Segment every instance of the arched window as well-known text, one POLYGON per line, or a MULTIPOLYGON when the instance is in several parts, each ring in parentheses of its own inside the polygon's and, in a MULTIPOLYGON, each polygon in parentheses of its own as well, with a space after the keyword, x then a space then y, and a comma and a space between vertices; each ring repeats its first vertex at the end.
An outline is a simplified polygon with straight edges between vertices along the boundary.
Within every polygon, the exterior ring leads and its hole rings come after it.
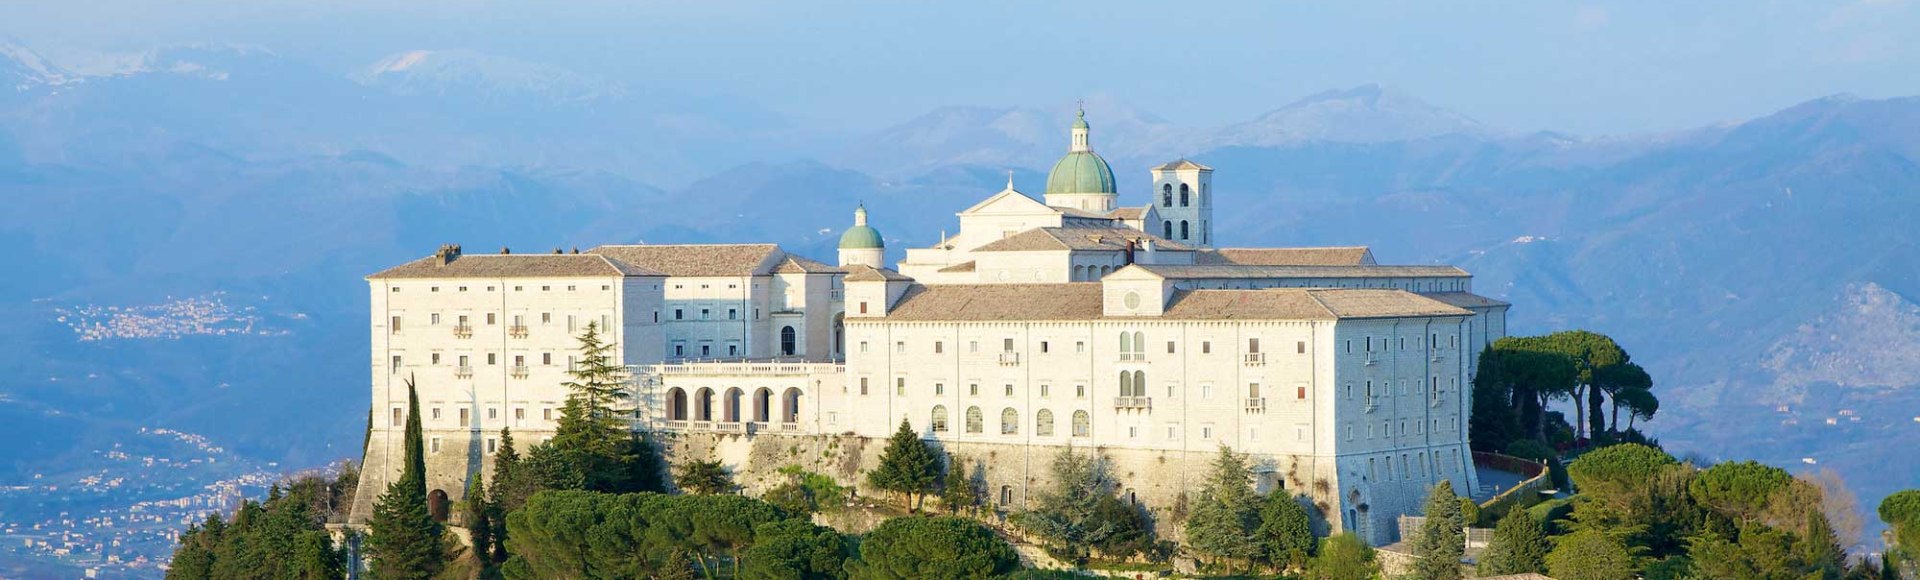
POLYGON ((1180 228, 1179 226, 1180 239, 1185 240, 1189 239, 1190 229, 1188 220, 1183 220, 1179 222, 1180 228))
POLYGON ((669 389, 667 406, 668 408, 668 419, 672 421, 683 421, 687 419, 687 396, 684 390, 677 388, 669 389))
POLYGON ((694 403, 695 420, 700 421, 712 421, 714 418, 713 408, 714 400, 714 394, 712 390, 707 388, 703 388, 697 391, 694 403))
POLYGON ((1124 354, 1124 353, 1132 353, 1132 345, 1131 334, 1126 332, 1121 332, 1119 338, 1119 351, 1124 354))
POLYGON ((1169 221, 1164 222, 1164 233, 1163 237, 1169 239, 1173 239, 1173 222, 1169 220, 1169 221))
POLYGON ((1145 347, 1146 343, 1143 332, 1133 332, 1133 341, 1134 351, 1136 355, 1136 359, 1144 360, 1145 347))
POLYGON ((428 501, 429 515, 434 521, 444 523, 448 520, 449 515, 450 505, 448 494, 444 490, 436 489, 430 492, 428 496, 428 501))
POLYGON ((1188 185, 1183 183, 1180 187, 1179 205, 1182 207, 1188 207, 1189 205, 1190 190, 1188 185))
POLYGON ((753 398, 752 421, 764 423, 770 421, 771 413, 772 394, 770 390, 763 387, 756 391, 753 398))
POLYGON ((796 423, 800 414, 801 393, 799 389, 795 388, 789 388, 784 393, 782 398, 785 406, 782 415, 782 421, 785 423, 796 423))
POLYGON ((1003 435, 1010 435, 1018 433, 1018 412, 1011 408, 1004 408, 1000 417, 1001 425, 1001 431, 1003 435))
POLYGON ((1053 435, 1054 431, 1054 416, 1050 410, 1042 409, 1036 413, 1036 426, 1034 434, 1038 436, 1048 437, 1053 435))
POLYGON ((1172 207, 1173 203, 1172 193, 1170 184, 1163 185, 1163 207, 1172 207))
POLYGON ((1086 411, 1082 410, 1074 412, 1072 420, 1072 435, 1075 437, 1085 437, 1089 436, 1090 430, 1090 416, 1086 411))
POLYGON ((1128 371, 1123 370, 1119 372, 1119 395, 1123 397, 1128 397, 1132 396, 1132 374, 1128 371))
POLYGON ((1011 505, 1013 501, 1013 493, 1010 485, 1002 485, 1000 492, 1000 505, 1005 506, 1011 505))
POLYGON ((1134 390, 1132 396, 1138 397, 1142 397, 1146 396, 1146 381, 1144 375, 1144 371, 1133 371, 1133 379, 1132 379, 1134 390))
POLYGON ((796 352, 796 330, 791 326, 784 326, 780 332, 780 343, 783 356, 793 356, 796 352))
POLYGON ((966 412, 966 432, 974 434, 982 433, 984 421, 982 413, 978 407, 969 407, 966 412))
POLYGON ((739 422, 741 419, 741 410, 744 397, 744 392, 738 388, 731 388, 726 393, 723 400, 723 420, 729 422, 739 422))
POLYGON ((946 407, 937 404, 932 410, 930 431, 938 433, 943 433, 948 431, 948 413, 946 407))

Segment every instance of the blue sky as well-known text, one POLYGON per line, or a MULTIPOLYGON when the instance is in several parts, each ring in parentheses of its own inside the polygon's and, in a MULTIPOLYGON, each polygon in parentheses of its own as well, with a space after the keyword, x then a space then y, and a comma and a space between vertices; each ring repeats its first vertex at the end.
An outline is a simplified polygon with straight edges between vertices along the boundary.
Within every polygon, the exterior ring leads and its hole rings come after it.
POLYGON ((866 131, 899 122, 940 105, 1047 105, 1100 94, 1180 124, 1207 125, 1246 119, 1313 92, 1377 82, 1503 128, 1594 134, 1671 130, 1761 115, 1808 99, 1844 91, 1875 98, 1920 94, 1920 1, 1607 3, 1362 2, 687 2, 472 0, 341 0, 330 2, 283 0, 13 0, 0 4, 0 35, 11 36, 58 60, 78 63, 161 44, 201 42, 255 44, 344 73, 393 52, 420 49, 468 49, 541 62, 632 83, 747 98, 806 123, 866 131))

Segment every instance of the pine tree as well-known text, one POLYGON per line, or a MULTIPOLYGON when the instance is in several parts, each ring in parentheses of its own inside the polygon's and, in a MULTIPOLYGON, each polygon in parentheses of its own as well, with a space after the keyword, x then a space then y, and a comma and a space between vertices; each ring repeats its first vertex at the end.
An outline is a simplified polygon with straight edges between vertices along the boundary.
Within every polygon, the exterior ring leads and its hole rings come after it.
POLYGON ((1249 561, 1258 555, 1260 548, 1253 535, 1258 519, 1258 505, 1251 485, 1251 472, 1244 457, 1222 446, 1187 520, 1185 530, 1189 544, 1199 553, 1229 564, 1229 572, 1233 560, 1249 561))
POLYGON ((1514 506, 1497 524, 1491 542, 1479 559, 1478 572, 1480 576, 1491 576, 1533 573, 1544 573, 1546 569, 1545 558, 1550 549, 1543 526, 1523 509, 1514 506))
POLYGON ((945 475, 941 488, 940 502, 950 514, 957 514, 963 509, 971 509, 977 505, 977 493, 968 475, 963 457, 949 456, 945 475))
POLYGON ((896 433, 890 437, 882 456, 880 465, 868 474, 869 485, 885 491, 903 494, 910 512, 919 510, 914 498, 931 490, 938 479, 939 463, 931 450, 912 429, 907 420, 903 418, 896 433))
POLYGON ((413 380, 408 378, 409 408, 405 429, 405 461, 402 475, 391 484, 379 499, 369 523, 371 535, 368 541, 372 560, 371 569, 375 577, 386 579, 431 579, 445 567, 448 548, 440 525, 429 514, 425 480, 424 449, 418 397, 413 380))
POLYGON ((1260 543, 1268 561, 1281 570, 1299 569, 1305 567, 1309 558, 1314 554, 1317 542, 1311 528, 1311 519, 1304 506, 1284 492, 1276 490, 1263 501, 1255 536, 1260 543))
POLYGON ((489 521, 494 526, 490 536, 493 542, 489 549, 492 562, 497 564, 505 562, 510 556, 506 549, 507 528, 504 514, 519 508, 537 488, 533 479, 524 467, 514 443, 510 428, 503 426, 500 437, 500 447, 495 457, 493 486, 488 490, 489 521))
POLYGON ((1459 566, 1464 552, 1464 525, 1458 496, 1454 492, 1449 480, 1442 480, 1431 489, 1425 508, 1425 520, 1412 548, 1415 561, 1411 577, 1423 580, 1457 580, 1463 577, 1459 566))
POLYGON ((1092 545, 1101 542, 1118 527, 1118 522, 1104 521, 1100 510, 1102 498, 1112 498, 1112 484, 1102 467, 1089 454, 1077 453, 1069 447, 1058 452, 1051 465, 1052 484, 1038 494, 1036 509, 1016 515, 1015 522, 1075 558, 1086 557, 1092 545))
POLYGON ((589 323, 578 339, 578 358, 568 373, 572 380, 562 384, 571 391, 563 406, 554 437, 543 445, 533 448, 522 465, 537 473, 538 485, 549 488, 623 493, 664 490, 663 465, 649 438, 634 433, 626 420, 631 414, 627 372, 614 359, 616 351, 613 343, 603 341, 596 323, 589 323))
POLYGON ((481 477, 477 474, 470 478, 464 501, 464 524, 469 532, 474 560, 481 567, 488 567, 491 562, 492 535, 495 526, 492 520, 492 510, 486 493, 486 489, 481 477))

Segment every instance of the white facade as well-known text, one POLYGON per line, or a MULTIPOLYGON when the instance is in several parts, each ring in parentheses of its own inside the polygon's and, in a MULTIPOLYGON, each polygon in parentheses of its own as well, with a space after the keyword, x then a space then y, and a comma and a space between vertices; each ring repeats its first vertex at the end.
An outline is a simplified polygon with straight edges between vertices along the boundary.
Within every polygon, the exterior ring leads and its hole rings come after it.
MULTIPOLYGON (((772 245, 604 246, 573 256, 522 257, 437 255, 372 276, 375 430, 367 473, 398 473, 384 458, 395 446, 406 391, 394 388, 403 371, 419 375, 430 438, 430 482, 457 497, 464 477, 483 472, 500 425, 541 438, 564 397, 562 370, 574 342, 568 329, 603 319, 635 377, 638 424, 646 428, 744 438, 771 436, 887 438, 903 419, 930 441, 977 461, 995 502, 1017 510, 1046 478, 1046 459, 1065 446, 1099 449, 1113 458, 1125 496, 1156 510, 1169 510, 1190 487, 1189 474, 1222 446, 1250 455, 1262 490, 1284 489, 1313 498, 1333 530, 1352 530, 1379 544, 1395 540, 1394 517, 1417 512, 1427 487, 1444 478, 1465 491, 1478 485, 1467 438, 1471 380, 1480 350, 1505 334, 1506 303, 1472 294, 1471 274, 1451 266, 1380 266, 1366 248, 1213 248, 1211 169, 1184 159, 1152 169, 1153 197, 1143 206, 1120 208, 1089 186, 1049 194, 1046 204, 1009 187, 959 213, 960 230, 931 247, 909 248, 897 272, 881 265, 884 245, 861 208, 841 244, 838 268, 787 254, 772 245), (471 331, 448 330, 463 315, 471 331)), ((1081 172, 1106 167, 1088 150, 1081 122, 1069 158, 1081 172)))

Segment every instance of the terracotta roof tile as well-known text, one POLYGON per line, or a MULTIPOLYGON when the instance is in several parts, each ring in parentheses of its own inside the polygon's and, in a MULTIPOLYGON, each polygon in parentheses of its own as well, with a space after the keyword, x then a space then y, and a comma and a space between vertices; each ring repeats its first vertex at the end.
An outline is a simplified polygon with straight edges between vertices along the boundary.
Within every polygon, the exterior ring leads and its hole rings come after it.
POLYGON ((848 274, 843 280, 847 282, 880 281, 909 281, 913 279, 890 269, 878 268, 857 264, 843 268, 848 274))
POLYGON ((748 276, 770 274, 779 255, 785 254, 774 244, 664 244, 660 245, 604 245, 591 249, 587 253, 607 256, 623 262, 662 272, 670 276, 704 277, 709 276, 748 276))
POLYGON ((1156 250, 1177 251, 1192 251, 1191 247, 1130 228, 1121 227, 1101 228, 1072 228, 1044 227, 1031 229, 984 245, 974 250, 982 252, 1007 251, 1051 251, 1055 250, 1110 251, 1125 250, 1127 240, 1152 240, 1156 250))
POLYGON ((807 258, 790 254, 773 269, 774 273, 842 273, 840 268, 807 258))
POLYGON ((1482 296, 1468 292, 1428 292, 1421 295, 1450 305, 1463 308, 1509 306, 1512 305, 1507 302, 1482 296))
MULTIPOLYGON (((1325 320, 1394 317, 1468 316, 1471 312, 1405 291, 1386 289, 1319 289, 1287 288, 1248 290, 1194 290, 1178 292, 1162 316, 1148 318, 1179 320, 1325 320)), ((883 319, 899 321, 1056 321, 1064 320, 1131 319, 1138 317, 1110 317, 1103 314, 1101 282, 1036 284, 968 284, 912 285, 883 319)))
POLYGON ((1195 263, 1202 265, 1260 265, 1281 266, 1304 265, 1363 265, 1372 263, 1370 249, 1365 246, 1346 247, 1253 248, 1226 248, 1204 251, 1195 256, 1195 263))
POLYGON ((1249 279, 1272 278, 1407 278, 1430 277, 1468 277, 1468 273, 1454 266, 1420 266, 1357 265, 1335 266, 1301 265, 1271 266, 1226 264, 1220 265, 1136 264, 1142 268, 1164 277, 1182 279, 1205 278, 1238 278, 1249 279))
POLYGON ((440 256, 430 256, 399 265, 368 276, 368 279, 449 278, 604 277, 649 276, 665 276, 660 272, 592 254, 462 254, 444 265, 440 256))

